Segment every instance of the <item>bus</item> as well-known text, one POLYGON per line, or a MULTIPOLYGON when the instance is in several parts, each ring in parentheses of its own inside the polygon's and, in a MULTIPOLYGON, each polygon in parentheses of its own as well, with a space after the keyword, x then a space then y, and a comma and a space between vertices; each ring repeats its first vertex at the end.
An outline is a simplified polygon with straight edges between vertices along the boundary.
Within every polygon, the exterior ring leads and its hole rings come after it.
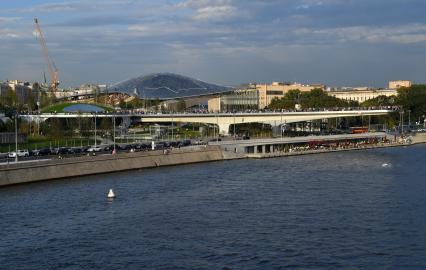
POLYGON ((368 127, 350 127, 349 129, 351 134, 360 134, 369 132, 369 131, 368 127))

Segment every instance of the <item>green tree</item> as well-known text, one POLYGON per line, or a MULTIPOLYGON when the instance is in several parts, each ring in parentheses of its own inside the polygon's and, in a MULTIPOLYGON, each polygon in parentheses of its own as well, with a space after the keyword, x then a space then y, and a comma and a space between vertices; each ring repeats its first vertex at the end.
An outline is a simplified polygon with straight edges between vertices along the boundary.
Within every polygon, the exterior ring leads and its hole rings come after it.
POLYGON ((186 102, 184 100, 180 100, 180 102, 179 100, 176 106, 176 111, 179 112, 184 112, 186 108, 186 102))
POLYGON ((396 97, 394 96, 386 96, 382 95, 375 98, 367 100, 362 103, 361 104, 362 107, 372 107, 387 106, 391 106, 395 105, 396 99, 396 97))
POLYGON ((102 118, 101 122, 100 123, 100 129, 106 132, 107 131, 111 129, 112 127, 111 119, 107 118, 102 118))
POLYGON ((286 93, 283 98, 279 99, 273 99, 269 107, 273 109, 294 109, 296 104, 300 104, 304 108, 325 108, 348 107, 353 107, 358 106, 358 103, 353 101, 347 101, 330 96, 325 92, 321 89, 314 89, 308 92, 302 92, 298 90, 291 90, 286 93))
POLYGON ((411 116, 413 119, 422 118, 426 115, 426 85, 413 85, 408 88, 402 88, 398 89, 398 95, 396 100, 396 104, 403 107, 401 108, 405 111, 411 110, 411 116))
POLYGON ((11 107, 16 106, 17 102, 17 97, 15 91, 13 91, 10 87, 6 92, 5 105, 9 106, 11 107))
POLYGON ((63 126, 59 118, 52 118, 50 119, 49 120, 49 125, 47 130, 45 130, 45 134, 49 136, 52 139, 60 139, 63 135, 63 126))

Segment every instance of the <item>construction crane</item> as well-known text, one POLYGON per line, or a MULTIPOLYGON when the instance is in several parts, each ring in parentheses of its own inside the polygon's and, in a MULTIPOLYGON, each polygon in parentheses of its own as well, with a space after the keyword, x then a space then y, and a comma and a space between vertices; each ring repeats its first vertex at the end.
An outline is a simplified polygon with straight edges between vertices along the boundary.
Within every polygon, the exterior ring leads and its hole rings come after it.
POLYGON ((41 47, 42 47, 43 55, 47 64, 50 77, 51 81, 50 86, 51 91, 56 91, 59 83, 58 80, 58 70, 55 64, 51 59, 49 56, 47 47, 45 39, 39 23, 38 18, 35 18, 34 20, 36 31, 38 35, 41 47))

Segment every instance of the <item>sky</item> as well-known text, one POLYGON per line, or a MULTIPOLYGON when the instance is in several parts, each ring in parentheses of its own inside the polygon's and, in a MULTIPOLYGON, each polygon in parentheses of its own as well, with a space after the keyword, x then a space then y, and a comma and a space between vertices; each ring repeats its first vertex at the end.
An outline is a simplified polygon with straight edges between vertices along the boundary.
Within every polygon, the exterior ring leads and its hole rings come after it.
POLYGON ((362 86, 385 87, 389 80, 404 79, 425 84, 426 58, 426 1, 422 0, 66 0, 0 0, 0 80, 15 79, 26 81, 42 81, 43 73, 47 68, 34 29, 33 18, 38 18, 45 36, 49 53, 59 70, 59 79, 64 87, 77 86, 84 83, 111 84, 133 77, 158 72, 171 72, 189 76, 213 83, 232 86, 250 82, 295 81, 305 83, 323 83, 330 86, 362 86))

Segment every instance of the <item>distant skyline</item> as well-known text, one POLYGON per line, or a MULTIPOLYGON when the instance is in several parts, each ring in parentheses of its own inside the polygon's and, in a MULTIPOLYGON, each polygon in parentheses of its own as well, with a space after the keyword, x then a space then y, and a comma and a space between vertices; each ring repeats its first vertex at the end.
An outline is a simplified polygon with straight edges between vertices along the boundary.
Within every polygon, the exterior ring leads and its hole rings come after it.
POLYGON ((15 79, 42 82, 43 70, 47 71, 39 43, 34 34, 33 18, 38 17, 46 38, 49 52, 59 68, 59 79, 64 87, 75 86, 85 83, 103 83, 110 84, 138 76, 158 72, 171 72, 196 78, 208 82, 225 85, 236 85, 249 82, 296 81, 304 83, 322 83, 332 86, 365 86, 386 87, 388 80, 406 79, 418 83, 425 83, 426 59, 426 1, 421 0, 182 0, 21 0, 19 1, 0 1, 0 80, 15 79))

